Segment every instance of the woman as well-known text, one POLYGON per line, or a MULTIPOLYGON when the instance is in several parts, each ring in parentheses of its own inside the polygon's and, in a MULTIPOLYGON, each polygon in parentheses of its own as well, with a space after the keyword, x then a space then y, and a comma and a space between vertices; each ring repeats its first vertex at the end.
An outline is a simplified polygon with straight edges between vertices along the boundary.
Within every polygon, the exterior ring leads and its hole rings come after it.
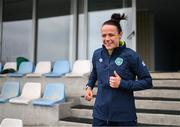
POLYGON ((121 41, 122 35, 122 30, 120 25, 120 21, 126 19, 126 15, 114 14, 111 17, 111 19, 103 23, 101 30, 103 44, 102 48, 98 49, 94 52, 92 61, 93 67, 89 80, 86 86, 85 97, 86 100, 91 101, 93 97, 93 93, 92 90, 95 85, 95 82, 98 81, 98 90, 93 110, 93 126, 136 126, 137 122, 136 112, 133 91, 142 90, 152 88, 152 79, 147 68, 144 63, 138 55, 138 54, 131 49, 126 48, 125 42, 121 41))

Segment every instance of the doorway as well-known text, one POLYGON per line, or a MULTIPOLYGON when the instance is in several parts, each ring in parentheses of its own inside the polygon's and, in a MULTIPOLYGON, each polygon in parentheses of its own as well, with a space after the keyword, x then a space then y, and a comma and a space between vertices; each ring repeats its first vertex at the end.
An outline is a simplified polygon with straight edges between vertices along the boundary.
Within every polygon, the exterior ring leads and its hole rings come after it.
POLYGON ((175 0, 171 1, 167 0, 138 0, 136 1, 137 13, 137 50, 142 58, 143 58, 148 67, 151 71, 173 72, 179 71, 180 69, 180 41, 179 34, 180 24, 179 26, 180 18, 180 7, 179 9, 180 2, 179 0, 175 0))

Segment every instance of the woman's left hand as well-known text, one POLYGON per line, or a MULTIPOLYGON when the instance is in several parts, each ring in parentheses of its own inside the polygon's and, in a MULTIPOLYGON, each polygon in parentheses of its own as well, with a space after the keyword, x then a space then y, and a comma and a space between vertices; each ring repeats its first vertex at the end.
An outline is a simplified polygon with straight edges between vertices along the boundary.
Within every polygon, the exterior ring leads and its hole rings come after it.
POLYGON ((115 70, 114 73, 115 76, 110 76, 109 81, 111 87, 114 88, 119 88, 121 80, 121 78, 117 73, 115 70))

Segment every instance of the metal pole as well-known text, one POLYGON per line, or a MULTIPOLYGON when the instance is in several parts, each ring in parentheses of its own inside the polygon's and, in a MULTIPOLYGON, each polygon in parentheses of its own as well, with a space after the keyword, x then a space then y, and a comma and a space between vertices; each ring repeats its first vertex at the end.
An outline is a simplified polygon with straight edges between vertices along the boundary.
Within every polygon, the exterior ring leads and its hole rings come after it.
POLYGON ((2 23, 3 19, 2 21, 3 17, 3 0, 0 0, 0 61, 2 61, 2 23))
POLYGON ((89 58, 88 57, 88 0, 84 0, 84 39, 85 53, 85 59, 89 58))
POLYGON ((38 43, 37 39, 38 37, 38 13, 37 8, 38 4, 38 0, 33 0, 33 7, 32 14, 33 28, 33 41, 34 45, 33 48, 34 46, 33 56, 33 60, 36 65, 37 62, 37 57, 38 43))
POLYGON ((77 53, 78 55, 77 51, 77 47, 78 47, 77 43, 78 39, 78 9, 77 11, 78 7, 77 8, 78 4, 78 0, 71 0, 71 7, 70 22, 70 36, 69 51, 69 59, 71 66, 72 66, 74 62, 77 58, 77 53))

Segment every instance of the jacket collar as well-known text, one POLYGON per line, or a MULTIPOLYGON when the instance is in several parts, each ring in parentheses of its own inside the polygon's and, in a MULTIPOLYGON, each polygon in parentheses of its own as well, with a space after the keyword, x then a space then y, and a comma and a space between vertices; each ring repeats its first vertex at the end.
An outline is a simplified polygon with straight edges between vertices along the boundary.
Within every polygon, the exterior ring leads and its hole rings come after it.
MULTIPOLYGON (((117 47, 114 49, 112 54, 116 53, 120 53, 125 47, 126 49, 126 43, 124 41, 124 44, 119 46, 120 47, 117 47)), ((109 56, 108 51, 104 45, 102 45, 103 50, 104 50, 109 56)))

